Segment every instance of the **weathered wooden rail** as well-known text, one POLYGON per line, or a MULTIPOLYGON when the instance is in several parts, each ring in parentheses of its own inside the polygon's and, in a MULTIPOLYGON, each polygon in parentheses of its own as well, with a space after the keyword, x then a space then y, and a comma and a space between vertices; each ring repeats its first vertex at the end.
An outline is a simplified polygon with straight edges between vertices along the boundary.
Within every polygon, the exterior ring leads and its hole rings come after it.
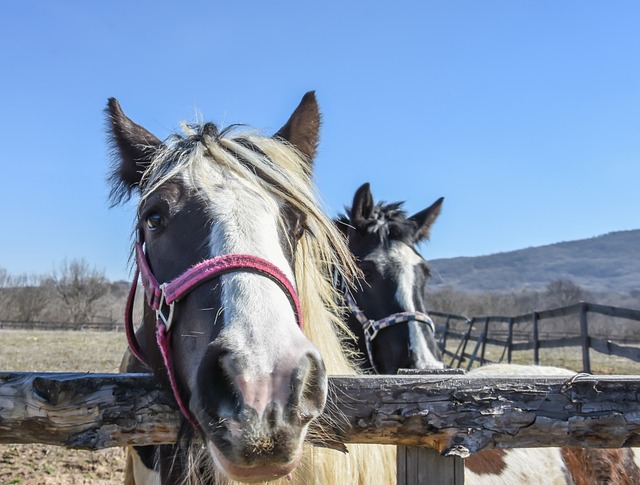
POLYGON ((72 331, 124 331, 124 323, 114 322, 78 322, 80 323, 64 322, 36 321, 22 321, 0 320, 0 330, 4 329, 9 330, 19 330, 72 331))
MULTIPOLYGON (((640 445, 640 376, 601 376, 579 375, 571 379, 555 377, 471 377, 464 375, 430 375, 426 376, 392 376, 330 377, 330 404, 319 425, 335 446, 345 443, 377 443, 432 447, 442 454, 462 456, 488 448, 540 447, 551 446, 622 447, 640 445)), ((91 450, 124 445, 169 443, 175 440, 179 421, 177 407, 172 397, 164 393, 152 376, 139 374, 70 374, 0 373, 0 443, 44 443, 91 450)))
POLYGON ((540 364, 539 352, 541 348, 554 348, 570 346, 578 346, 582 347, 583 372, 591 372, 590 351, 592 349, 601 353, 627 358, 640 363, 640 348, 618 344, 609 339, 590 335, 588 325, 588 313, 633 320, 640 322, 640 310, 608 306, 585 302, 580 302, 570 306, 541 311, 537 311, 517 316, 486 316, 469 318, 462 316, 439 312, 430 312, 442 330, 440 336, 445 355, 452 357, 449 365, 459 367, 466 358, 468 370, 475 363, 481 364, 492 362, 484 357, 487 344, 502 346, 504 350, 501 360, 512 361, 512 356, 514 351, 533 350, 533 364, 540 364), (575 336, 544 339, 540 338, 540 324, 542 320, 568 316, 578 314, 580 333, 575 336), (532 329, 526 342, 515 342, 515 328, 523 324, 532 324, 532 329), (507 324, 506 340, 500 339, 491 327, 496 324, 507 324), (452 321, 462 321, 466 326, 466 332, 456 332, 450 329, 452 321), (446 350, 447 340, 453 338, 461 339, 455 351, 446 350), (469 342, 476 342, 473 349, 469 354, 467 347, 469 342), (474 331, 479 328, 480 334, 476 335, 474 331))

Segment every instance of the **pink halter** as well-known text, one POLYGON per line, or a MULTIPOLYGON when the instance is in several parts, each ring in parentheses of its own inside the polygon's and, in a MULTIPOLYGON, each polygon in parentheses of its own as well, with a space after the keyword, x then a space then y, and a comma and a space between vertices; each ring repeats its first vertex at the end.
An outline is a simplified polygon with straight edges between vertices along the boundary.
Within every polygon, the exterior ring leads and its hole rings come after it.
POLYGON ((130 350, 143 365, 150 367, 142 353, 133 328, 133 308, 138 278, 141 274, 147 304, 156 312, 156 340, 166 368, 174 396, 182 413, 194 428, 198 427, 195 419, 189 411, 179 393, 171 358, 170 331, 173 320, 175 303, 198 286, 209 280, 216 278, 228 273, 241 271, 257 273, 270 279, 279 285, 289 299, 295 314, 298 325, 302 329, 302 313, 296 290, 285 274, 273 264, 257 256, 237 254, 230 254, 218 256, 195 265, 171 281, 160 285, 149 266, 143 246, 142 234, 138 230, 135 245, 137 266, 125 309, 125 328, 130 350))

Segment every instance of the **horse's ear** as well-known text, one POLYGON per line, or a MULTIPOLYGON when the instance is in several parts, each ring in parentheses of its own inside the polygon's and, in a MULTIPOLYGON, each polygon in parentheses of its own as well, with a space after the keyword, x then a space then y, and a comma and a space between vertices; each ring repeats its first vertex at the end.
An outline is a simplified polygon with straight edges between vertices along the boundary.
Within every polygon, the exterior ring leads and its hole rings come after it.
POLYGON ((355 192, 353 203, 349 214, 352 222, 356 228, 363 228, 371 217, 374 207, 374 203, 370 188, 370 183, 365 183, 355 192))
POLYGON ((441 197, 429 207, 417 213, 410 217, 416 224, 417 229, 414 235, 414 241, 418 242, 429 238, 430 230, 432 225, 440 214, 442 205, 445 198, 441 197))
POLYGON ((156 151, 163 144, 160 140, 148 131, 128 118, 123 112, 117 99, 109 98, 106 110, 109 139, 114 155, 114 162, 110 179, 112 184, 111 197, 114 203, 129 196, 134 187, 138 187, 143 173, 150 163, 156 151))
POLYGON ((274 136, 284 139, 297 148, 307 159, 311 167, 316 153, 319 137, 319 131, 321 118, 316 98, 314 91, 308 91, 303 97, 299 105, 294 111, 287 122, 274 136))

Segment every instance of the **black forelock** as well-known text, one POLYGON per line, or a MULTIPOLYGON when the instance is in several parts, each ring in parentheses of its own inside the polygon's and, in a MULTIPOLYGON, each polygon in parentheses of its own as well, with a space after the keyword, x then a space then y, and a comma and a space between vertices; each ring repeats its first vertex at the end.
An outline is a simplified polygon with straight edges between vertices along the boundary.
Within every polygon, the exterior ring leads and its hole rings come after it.
POLYGON ((350 216, 351 212, 351 208, 346 206, 345 210, 346 214, 339 214, 337 220, 338 224, 343 224, 354 228, 355 230, 369 234, 377 235, 383 244, 387 244, 393 241, 399 241, 412 246, 414 242, 414 235, 417 229, 416 222, 409 218, 403 208, 403 202, 388 203, 384 202, 379 202, 374 207, 369 217, 365 220, 354 221, 350 216))

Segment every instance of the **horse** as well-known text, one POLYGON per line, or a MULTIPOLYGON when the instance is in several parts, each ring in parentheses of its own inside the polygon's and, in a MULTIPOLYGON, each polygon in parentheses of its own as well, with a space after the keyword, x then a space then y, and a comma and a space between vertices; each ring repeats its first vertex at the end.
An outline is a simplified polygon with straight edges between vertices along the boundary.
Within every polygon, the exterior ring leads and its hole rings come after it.
MULTIPOLYGON (((436 342, 433 324, 428 316, 424 297, 425 283, 429 275, 428 265, 415 247, 416 243, 428 239, 431 227, 440 213, 443 199, 439 199, 429 207, 408 218, 400 203, 374 203, 369 184, 365 183, 355 193, 353 203, 336 221, 342 231, 364 277, 363 281, 349 292, 344 284, 339 287, 344 295, 348 312, 347 323, 356 340, 354 345, 363 357, 361 362, 364 370, 384 374, 396 374, 399 368, 424 370, 445 368, 442 357, 436 342), (416 345, 415 334, 423 337, 428 345, 416 345), (399 321, 408 325, 395 325, 399 321)), ((472 485, 553 484, 640 483, 640 460, 634 449, 550 448, 527 449, 489 449, 471 455, 465 459, 465 483, 472 485)), ((570 380, 576 373, 560 367, 507 364, 492 364, 472 370, 470 376, 528 375, 565 376, 570 380)))
POLYGON ((319 137, 320 113, 314 92, 307 92, 284 126, 272 136, 234 126, 222 130, 214 123, 187 124, 163 141, 125 115, 117 99, 109 98, 106 109, 107 129, 113 160, 109 178, 113 205, 138 197, 132 252, 136 268, 126 310, 128 349, 123 358, 121 372, 152 372, 175 399, 182 415, 176 444, 129 447, 126 452, 125 484, 145 484, 271 482, 280 484, 393 483, 396 453, 393 447, 348 445, 348 454, 328 448, 333 439, 315 426, 321 413, 331 411, 332 397, 328 395, 328 374, 356 374, 356 368, 346 355, 342 336, 349 332, 341 321, 332 280, 335 268, 346 281, 352 281, 357 270, 339 231, 319 207, 311 176, 319 137), (133 328, 132 313, 139 276, 145 293, 142 322, 136 332, 133 328), (327 448, 304 443, 310 436, 316 442, 325 440, 327 448))
POLYGON ((355 339, 351 341, 354 348, 362 357, 360 363, 364 371, 395 375, 400 368, 423 369, 441 369, 445 366, 435 337, 435 328, 427 312, 423 289, 430 273, 428 265, 417 250, 418 243, 428 240, 431 228, 441 211, 444 198, 439 198, 430 206, 409 217, 403 209, 403 203, 374 202, 369 183, 365 183, 355 191, 352 205, 336 219, 336 223, 344 235, 363 277, 359 284, 351 288, 339 284, 347 308, 346 322, 355 339))

